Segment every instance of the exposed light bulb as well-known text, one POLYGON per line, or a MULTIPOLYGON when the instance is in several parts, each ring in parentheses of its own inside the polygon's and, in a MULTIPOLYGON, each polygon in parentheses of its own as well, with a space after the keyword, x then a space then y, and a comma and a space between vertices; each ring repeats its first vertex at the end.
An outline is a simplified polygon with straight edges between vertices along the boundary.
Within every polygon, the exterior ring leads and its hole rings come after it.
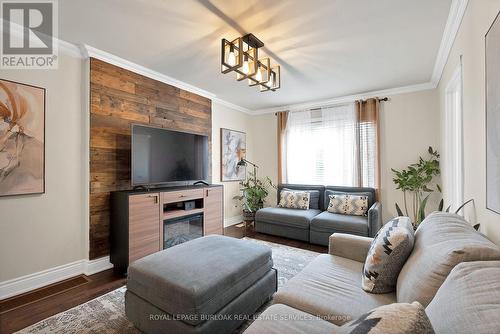
POLYGON ((276 87, 276 76, 275 72, 272 72, 272 86, 275 87, 276 87))
POLYGON ((248 58, 246 55, 242 66, 242 71, 244 74, 248 74, 249 73, 249 69, 248 58))
POLYGON ((259 65, 255 78, 258 82, 262 81, 262 75, 261 70, 259 65))
POLYGON ((230 51, 229 55, 228 56, 228 63, 231 67, 236 65, 236 57, 234 51, 230 51))

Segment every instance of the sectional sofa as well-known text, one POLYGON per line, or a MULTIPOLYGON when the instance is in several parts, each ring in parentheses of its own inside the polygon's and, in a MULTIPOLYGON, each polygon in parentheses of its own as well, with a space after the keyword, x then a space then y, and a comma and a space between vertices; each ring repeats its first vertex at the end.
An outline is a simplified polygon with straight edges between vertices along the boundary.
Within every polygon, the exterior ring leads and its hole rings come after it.
POLYGON ((383 294, 366 293, 361 287, 362 270, 372 239, 348 234, 333 234, 330 239, 329 254, 320 255, 275 294, 273 304, 246 330, 244 334, 267 333, 346 333, 346 322, 357 319, 376 307, 394 303, 410 303, 417 301, 425 307, 425 312, 436 333, 469 333, 482 334, 500 332, 500 248, 478 232, 460 216, 446 213, 432 213, 416 230, 413 250, 398 276, 396 291, 383 294))
POLYGON ((255 231, 280 236, 328 246, 330 236, 334 233, 346 233, 361 236, 368 236, 373 237, 382 226, 382 208, 380 203, 375 201, 375 190, 371 188, 326 186, 282 184, 278 185, 278 202, 283 189, 310 191, 310 205, 308 210, 292 209, 276 207, 268 207, 257 211, 255 217, 255 231), (337 214, 326 211, 330 200, 329 195, 343 193, 368 196, 368 211, 367 216, 356 216, 337 214))

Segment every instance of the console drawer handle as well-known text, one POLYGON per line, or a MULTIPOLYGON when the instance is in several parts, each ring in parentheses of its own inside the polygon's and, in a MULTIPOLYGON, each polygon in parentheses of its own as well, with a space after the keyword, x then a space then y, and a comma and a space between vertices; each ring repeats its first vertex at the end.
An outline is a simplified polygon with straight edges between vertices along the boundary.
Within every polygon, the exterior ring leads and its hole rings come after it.
POLYGON ((158 202, 158 195, 148 195, 149 198, 154 198, 154 203, 157 204, 158 202))

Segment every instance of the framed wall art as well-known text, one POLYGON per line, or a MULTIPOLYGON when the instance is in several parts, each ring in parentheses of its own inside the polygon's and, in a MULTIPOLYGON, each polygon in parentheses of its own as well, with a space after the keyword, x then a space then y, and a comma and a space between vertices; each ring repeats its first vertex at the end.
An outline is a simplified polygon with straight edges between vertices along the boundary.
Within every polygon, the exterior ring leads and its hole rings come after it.
POLYGON ((6 80, 0 79, 0 196, 6 196, 44 193, 45 189, 44 174, 44 165, 45 155, 44 145, 45 139, 45 89, 38 87, 6 80))
POLYGON ((238 166, 238 162, 243 158, 245 158, 246 148, 246 134, 243 132, 222 128, 221 129, 221 181, 237 181, 244 180, 246 175, 246 167, 242 166, 238 166))

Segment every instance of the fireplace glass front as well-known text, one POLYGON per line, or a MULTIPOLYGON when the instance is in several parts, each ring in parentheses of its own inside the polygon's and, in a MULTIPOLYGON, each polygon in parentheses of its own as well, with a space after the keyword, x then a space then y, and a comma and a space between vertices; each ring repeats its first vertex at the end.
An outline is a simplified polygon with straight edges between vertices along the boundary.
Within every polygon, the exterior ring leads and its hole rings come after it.
POLYGON ((189 216, 173 219, 169 219, 164 221, 163 230, 163 249, 165 249, 182 243, 203 236, 203 214, 197 214, 189 216))

